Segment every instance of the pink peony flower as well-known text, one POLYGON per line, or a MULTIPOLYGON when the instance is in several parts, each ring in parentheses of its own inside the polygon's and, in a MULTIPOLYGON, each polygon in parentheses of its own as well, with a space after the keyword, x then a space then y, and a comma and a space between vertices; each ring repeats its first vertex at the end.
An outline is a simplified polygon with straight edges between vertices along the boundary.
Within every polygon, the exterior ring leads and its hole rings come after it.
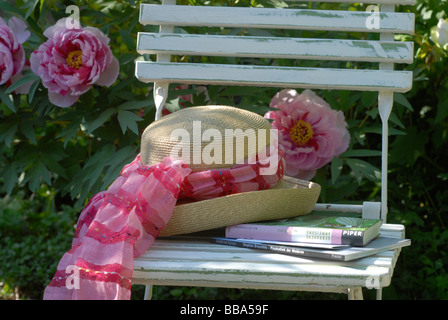
POLYGON ((48 89, 50 102, 60 107, 68 107, 74 104, 80 96, 89 90, 93 84, 104 86, 111 86, 117 78, 119 70, 118 60, 114 57, 108 45, 110 39, 98 29, 93 27, 78 28, 66 28, 66 18, 60 20, 53 26, 45 30, 44 35, 49 39, 32 53, 30 59, 32 71, 41 77, 43 85, 48 89))
MULTIPOLYGON (((30 34, 25 23, 21 20, 15 17, 9 19, 8 24, 0 17, 0 85, 6 84, 8 86, 21 78, 21 73, 24 68, 26 62, 24 49, 23 49, 22 44, 29 38, 30 34)), ((26 89, 21 87, 16 89, 16 93, 25 93, 26 89)))
POLYGON ((278 129, 279 143, 283 148, 285 154, 286 168, 285 174, 309 181, 314 177, 316 170, 320 168, 348 149, 350 137, 343 113, 332 109, 329 104, 310 90, 306 90, 299 94, 294 90, 282 90, 273 97, 270 106, 279 110, 266 112, 265 118, 274 120, 271 124, 274 129, 278 129))

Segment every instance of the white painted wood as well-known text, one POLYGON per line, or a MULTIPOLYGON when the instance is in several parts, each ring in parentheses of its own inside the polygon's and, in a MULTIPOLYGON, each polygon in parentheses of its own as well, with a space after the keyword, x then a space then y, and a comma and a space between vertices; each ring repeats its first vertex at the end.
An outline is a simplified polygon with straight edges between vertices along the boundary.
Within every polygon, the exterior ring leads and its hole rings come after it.
MULTIPOLYGON (((168 94, 169 87, 169 83, 161 81, 162 82, 154 82, 153 91, 153 96, 155 104, 156 113, 155 116, 155 120, 161 119, 163 107, 165 104, 168 94)), ((159 27, 160 34, 167 33, 171 33, 175 30, 173 25, 164 25, 159 27)), ((157 56, 157 61, 162 62, 169 62, 171 59, 171 55, 163 53, 159 53, 157 56)), ((176 5, 176 0, 162 0, 162 5, 176 5)))
POLYGON ((199 64, 179 63, 157 63, 142 61, 137 61, 136 77, 143 82, 165 81, 179 83, 202 84, 262 86, 292 88, 311 88, 372 91, 386 91, 404 92, 409 91, 412 85, 412 71, 391 71, 355 69, 296 68, 264 66, 240 65, 199 64))
POLYGON ((367 219, 376 219, 380 217, 381 215, 381 202, 364 202, 363 205, 362 218, 367 219))
POLYGON ((313 30, 359 32, 373 32, 406 33, 411 35, 414 31, 414 15, 409 13, 380 12, 380 28, 369 28, 366 24, 367 19, 371 16, 371 12, 319 10, 288 9, 230 7, 184 6, 179 5, 173 6, 164 6, 149 4, 141 4, 140 24, 149 25, 208 26, 220 27, 263 28, 313 30))
POLYGON ((318 203, 314 206, 313 210, 316 211, 328 211, 350 213, 362 213, 364 205, 354 205, 336 204, 322 203, 318 203))
POLYGON ((142 299, 146 300, 150 300, 152 299, 153 287, 152 285, 146 285, 145 288, 144 298, 142 299))
POLYGON ((159 54, 182 55, 211 56, 250 57, 296 59, 340 60, 345 61, 358 61, 404 63, 411 63, 413 59, 413 42, 344 40, 338 39, 313 39, 266 37, 232 36, 213 35, 179 34, 139 33, 137 51, 141 54, 159 54))
MULTIPOLYGON (((382 204, 381 213, 381 218, 384 222, 387 221, 388 203, 388 194, 387 196, 388 188, 388 144, 389 128, 388 121, 393 105, 393 92, 388 92, 380 91, 378 98, 378 106, 380 115, 382 122, 382 151, 381 188, 381 200, 382 204)), ((394 63, 379 63, 379 70, 394 70, 394 63)), ((384 4, 381 9, 382 11, 391 12, 395 12, 395 6, 392 4, 384 4)), ((380 34, 380 40, 385 41, 393 40, 393 34, 380 34)))
MULTIPOLYGON (((268 253, 256 250, 212 244, 201 240, 170 240, 158 239, 147 253, 135 260, 133 282, 135 284, 228 287, 251 289, 306 290, 328 292, 350 293, 349 298, 362 298, 357 288, 366 287, 378 289, 389 285, 400 249, 381 252, 376 255, 349 262, 337 262, 325 260, 303 258, 273 253, 268 253)), ((381 234, 393 235, 401 238, 400 226, 384 224, 381 230, 381 234)))
POLYGON ((169 86, 169 82, 160 81, 156 81, 155 83, 154 81, 153 97, 154 99, 156 112, 155 116, 155 120, 159 120, 161 118, 162 114, 163 107, 165 104, 168 94, 169 86))
POLYGON ((381 180, 382 184, 381 191, 381 200, 382 204, 381 215, 381 220, 386 221, 387 217, 387 213, 388 209, 387 204, 388 178, 387 179, 388 169, 388 137, 389 133, 388 126, 388 120, 392 109, 393 103, 393 92, 379 92, 378 105, 380 115, 382 122, 382 157, 381 180))
POLYGON ((381 202, 372 202, 366 201, 361 205, 339 204, 318 203, 315 205, 313 210, 316 211, 346 213, 360 213, 363 219, 376 219, 380 217, 381 207, 381 202))
POLYGON ((362 300, 363 298, 362 288, 356 287, 354 288, 349 288, 348 291, 348 299, 351 300, 362 300))

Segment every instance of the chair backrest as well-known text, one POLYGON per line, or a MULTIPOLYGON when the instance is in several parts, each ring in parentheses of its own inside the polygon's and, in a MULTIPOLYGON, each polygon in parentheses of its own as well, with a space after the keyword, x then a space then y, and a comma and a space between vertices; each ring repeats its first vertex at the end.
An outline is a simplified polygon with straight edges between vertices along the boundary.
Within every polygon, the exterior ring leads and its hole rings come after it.
MULTIPOLYGON (((362 2, 374 4, 365 11, 260 8, 176 5, 176 0, 163 0, 162 4, 142 4, 140 10, 140 24, 161 26, 158 33, 143 32, 138 34, 137 51, 141 54, 157 54, 157 61, 137 61, 136 66, 136 77, 143 82, 154 82, 154 96, 156 108, 156 120, 160 117, 168 92, 168 83, 223 85, 263 86, 267 87, 373 91, 379 92, 378 108, 382 121, 382 171, 381 218, 386 222, 387 206, 387 178, 388 120, 393 102, 393 92, 408 92, 412 86, 412 71, 394 71, 394 63, 411 63, 413 59, 413 42, 394 41, 394 33, 414 34, 414 14, 395 12, 395 5, 414 5, 416 0, 374 0, 362 2), (171 63, 171 55, 213 56, 271 58, 331 61, 356 61, 372 63, 376 66, 363 69, 346 68, 286 67, 243 64, 171 63), (309 30, 320 31, 336 31, 338 35, 353 32, 376 33, 378 40, 359 40, 324 38, 300 38, 264 36, 239 36, 232 33, 226 35, 173 33, 176 26, 182 27, 191 26, 201 31, 205 27, 309 30)), ((309 2, 330 2, 349 3, 353 0, 322 0, 309 2)))

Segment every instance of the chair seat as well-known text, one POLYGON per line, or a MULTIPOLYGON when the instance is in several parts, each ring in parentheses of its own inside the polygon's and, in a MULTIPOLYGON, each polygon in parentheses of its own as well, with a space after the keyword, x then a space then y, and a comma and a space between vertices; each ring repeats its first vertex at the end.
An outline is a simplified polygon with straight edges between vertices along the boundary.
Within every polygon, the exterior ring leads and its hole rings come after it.
MULTIPOLYGON (((180 286, 226 287, 248 289, 291 290, 345 293, 349 294, 349 298, 362 298, 361 287, 380 289, 389 285, 391 280, 396 262, 400 253, 400 249, 384 251, 375 255, 348 262, 342 262, 319 259, 312 259, 279 254, 250 249, 213 244, 201 239, 187 240, 172 240, 158 239, 146 253, 134 261, 133 284, 180 286)), ((383 224, 380 234, 384 236, 399 238, 404 238, 404 226, 395 224, 383 224)))

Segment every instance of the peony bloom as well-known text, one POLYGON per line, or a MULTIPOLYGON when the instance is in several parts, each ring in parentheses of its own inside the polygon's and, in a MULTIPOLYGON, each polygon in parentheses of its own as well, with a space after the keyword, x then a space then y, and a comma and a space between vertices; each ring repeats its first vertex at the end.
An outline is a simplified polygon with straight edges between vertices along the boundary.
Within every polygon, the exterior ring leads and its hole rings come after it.
POLYGON ((315 171, 331 161, 334 157, 338 156, 348 148, 350 138, 343 112, 332 110, 328 103, 309 90, 305 90, 300 96, 295 90, 282 90, 273 97, 270 106, 279 110, 266 112, 265 118, 274 120, 271 124, 274 129, 278 129, 279 143, 283 148, 285 156, 286 166, 285 174, 302 179, 309 180, 315 175, 315 171))
POLYGON ((448 19, 444 20, 440 19, 437 25, 437 26, 431 28, 431 38, 437 45, 446 50, 448 50, 448 19))
MULTIPOLYGON (((24 49, 23 49, 22 44, 29 38, 30 34, 25 23, 21 20, 15 17, 9 19, 8 24, 0 17, 0 85, 4 84, 9 85, 13 83, 22 77, 21 73, 23 70, 26 62, 24 49)), ((18 93, 26 93, 23 86, 15 90, 18 93)))
POLYGON ((66 18, 60 20, 53 26, 45 30, 44 35, 49 39, 32 53, 30 60, 32 71, 41 77, 43 85, 48 89, 50 102, 59 107, 68 107, 74 104, 80 96, 89 90, 93 84, 104 86, 111 86, 117 78, 119 70, 118 60, 114 57, 108 45, 110 39, 98 29, 93 27, 67 28, 66 23, 66 18))

